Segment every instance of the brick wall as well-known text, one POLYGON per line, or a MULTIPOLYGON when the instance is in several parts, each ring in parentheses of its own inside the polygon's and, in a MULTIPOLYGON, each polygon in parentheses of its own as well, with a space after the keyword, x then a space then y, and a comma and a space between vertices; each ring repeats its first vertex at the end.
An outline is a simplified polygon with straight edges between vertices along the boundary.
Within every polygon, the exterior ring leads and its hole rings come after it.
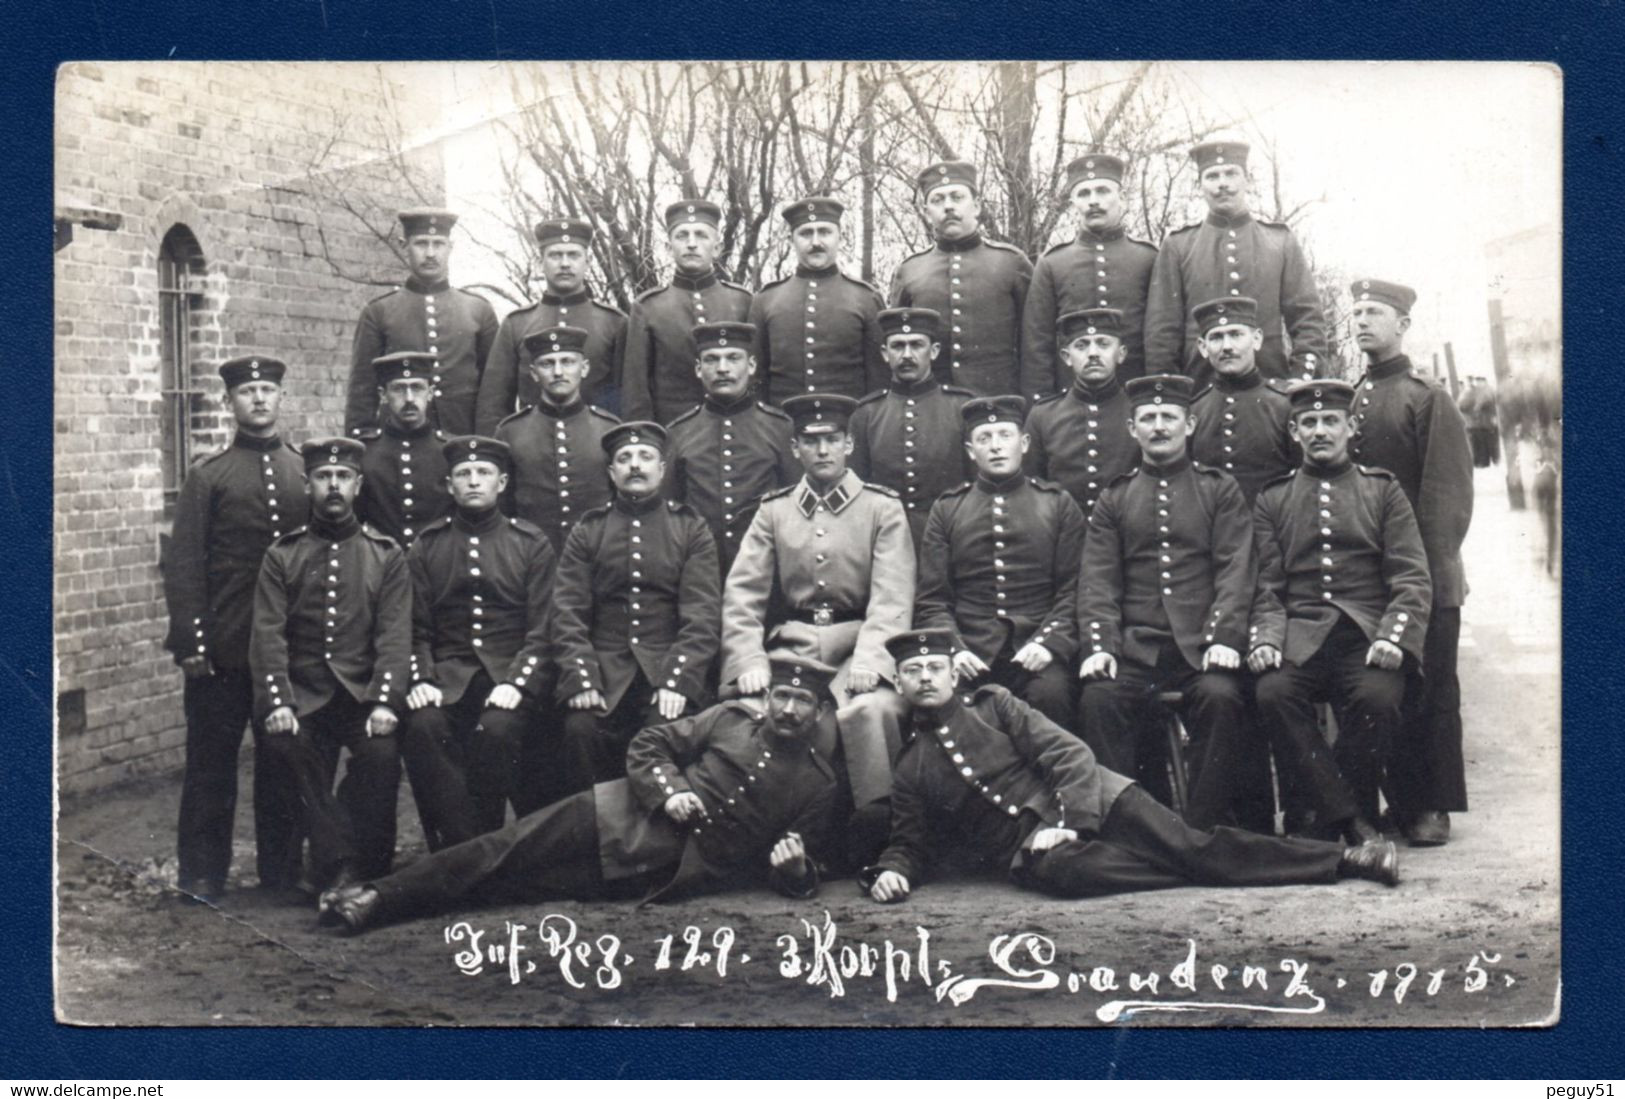
POLYGON ((434 109, 430 89, 392 84, 372 65, 74 63, 57 74, 56 185, 59 200, 115 211, 125 220, 115 232, 80 228, 56 258, 54 600, 59 679, 59 770, 63 791, 80 791, 180 765, 184 741, 179 672, 161 645, 167 622, 158 567, 160 539, 167 531, 161 457, 159 252, 166 233, 183 224, 201 248, 200 293, 193 298, 193 455, 207 454, 230 437, 214 363, 233 354, 258 350, 289 361, 282 433, 294 442, 339 428, 352 327, 361 305, 405 272, 371 226, 387 225, 395 207, 439 200, 444 178, 438 149, 431 145, 400 156, 399 118, 428 124, 434 109))

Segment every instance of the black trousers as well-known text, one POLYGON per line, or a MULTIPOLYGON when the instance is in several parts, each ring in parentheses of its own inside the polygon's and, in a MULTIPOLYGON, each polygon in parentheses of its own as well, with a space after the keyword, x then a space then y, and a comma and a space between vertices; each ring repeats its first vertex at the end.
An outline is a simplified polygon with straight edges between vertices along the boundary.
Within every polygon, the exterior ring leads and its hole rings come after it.
POLYGON ((1097 838, 1065 842, 1036 856, 1024 856, 1012 872, 1018 884, 1059 896, 1086 897, 1190 885, 1221 886, 1262 886, 1336 882, 1343 849, 1341 844, 1305 839, 1269 836, 1234 828, 1196 829, 1135 785, 1119 796, 1103 821, 1097 838))
POLYGON ((1177 690, 1183 694, 1179 712, 1191 740, 1191 771, 1186 818, 1194 828, 1207 828, 1231 820, 1238 778, 1246 773, 1243 760, 1258 747, 1247 734, 1245 686, 1238 671, 1197 671, 1191 668, 1174 643, 1163 644, 1155 667, 1120 657, 1116 678, 1085 682, 1083 697, 1085 739, 1104 767, 1133 776, 1145 765, 1159 771, 1166 757, 1153 699, 1158 691, 1177 690))
POLYGON ((1406 684, 1405 670, 1382 670, 1364 663, 1371 643, 1356 624, 1344 616, 1315 655, 1301 667, 1288 662, 1256 679, 1257 711, 1276 751, 1278 762, 1296 773, 1300 789, 1326 824, 1341 824, 1358 815, 1374 821, 1377 811, 1377 792, 1387 755, 1399 728, 1406 684), (1325 743, 1314 707, 1320 701, 1330 701, 1337 711, 1339 733, 1334 750, 1325 743))
POLYGON ((1004 648, 990 664, 990 671, 978 677, 967 686, 972 688, 990 683, 1000 685, 1063 728, 1072 731, 1077 719, 1075 672, 1062 660, 1054 660, 1040 672, 1032 674, 1015 662, 1013 642, 1007 642, 1004 648))
MULTIPOLYGON (((238 780, 238 760, 244 727, 252 724, 253 686, 249 671, 219 669, 213 675, 184 681, 183 705, 187 728, 185 768, 177 829, 178 879, 185 888, 225 883, 230 866, 238 780)), ((265 751, 263 730, 254 722, 251 727, 255 747, 254 808, 258 879, 263 886, 277 888, 295 885, 301 874, 301 832, 292 779, 274 755, 265 751)))
MULTIPOLYGON (((644 727, 665 722, 653 703, 654 688, 640 670, 613 709, 607 715, 588 710, 564 710, 561 730, 543 788, 550 802, 588 789, 596 783, 624 777, 626 772, 626 753, 631 740, 644 727)), ((692 713, 693 705, 686 705, 683 714, 692 713)))
POLYGON ((456 703, 446 706, 432 706, 408 712, 400 729, 400 750, 429 849, 434 851, 465 841, 478 834, 501 828, 519 785, 522 743, 528 728, 535 723, 538 709, 527 701, 510 711, 484 705, 495 684, 484 671, 471 680, 456 703))
POLYGON ((326 885, 344 868, 365 876, 387 873, 392 862, 396 837, 396 794, 401 770, 395 736, 368 737, 364 727, 372 707, 342 693, 312 715, 300 718, 296 734, 267 734, 263 742, 270 753, 281 760, 292 776, 311 849, 311 858, 318 885, 326 885), (332 785, 342 749, 350 751, 345 773, 335 798, 332 785))
POLYGON ((1394 741, 1388 763, 1388 789, 1397 812, 1408 814, 1429 810, 1466 811, 1468 806, 1465 778, 1460 684, 1457 672, 1461 619, 1461 608, 1433 606, 1425 639, 1422 675, 1413 677, 1407 687, 1403 731, 1394 741))

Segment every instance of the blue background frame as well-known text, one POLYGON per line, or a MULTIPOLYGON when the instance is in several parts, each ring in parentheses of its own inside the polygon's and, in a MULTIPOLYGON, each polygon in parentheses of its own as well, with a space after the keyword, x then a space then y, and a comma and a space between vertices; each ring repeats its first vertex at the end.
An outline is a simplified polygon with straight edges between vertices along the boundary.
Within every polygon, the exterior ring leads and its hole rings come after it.
POLYGON ((51 261, 49 217, 54 69, 62 60, 672 58, 781 55, 826 58, 1435 58, 1552 61, 1565 70, 1564 268, 1567 438, 1596 453, 1618 428, 1617 320, 1625 298, 1621 237, 1625 22, 1619 3, 1455 3, 1425 14, 1416 3, 1074 4, 864 3, 859 0, 744 5, 710 1, 565 5, 511 0, 270 0, 241 4, 150 0, 123 8, 109 0, 10 8, 0 98, 9 155, 0 158, 8 246, 0 270, 0 370, 9 400, 0 403, 0 558, 6 609, 0 634, 0 711, 8 715, 0 830, 6 878, 0 901, 9 1024, 0 1076, 27 1081, 211 1077, 584 1076, 1072 1076, 1531 1077, 1578 1081, 1623 1076, 1618 1008, 1624 993, 1617 786, 1622 767, 1622 626, 1618 600, 1625 503, 1617 471, 1583 459, 1565 465, 1563 1023, 1551 1030, 1170 1031, 1136 1030, 505 1031, 501 1030, 87 1029, 54 1024, 50 960, 51 758, 51 261))

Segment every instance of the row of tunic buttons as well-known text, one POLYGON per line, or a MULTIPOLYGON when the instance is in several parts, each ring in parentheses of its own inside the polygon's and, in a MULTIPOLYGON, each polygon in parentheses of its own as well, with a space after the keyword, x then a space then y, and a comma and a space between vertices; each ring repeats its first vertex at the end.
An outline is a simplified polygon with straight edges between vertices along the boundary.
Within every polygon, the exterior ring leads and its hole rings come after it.
POLYGON ((1322 594, 1323 602, 1334 599, 1330 586, 1334 580, 1330 570, 1333 565, 1333 559, 1330 555, 1332 548, 1330 540, 1332 532, 1330 524, 1333 517, 1330 507, 1331 501, 1330 491, 1332 486, 1329 482, 1321 482, 1319 486, 1320 492, 1319 499, 1320 509, 1319 514, 1322 521, 1321 534, 1327 541, 1323 542, 1321 564, 1325 571, 1322 576, 1324 586, 1322 594))
POLYGON ((807 346, 805 357, 807 361, 806 373, 808 380, 806 388, 807 392, 815 392, 818 387, 814 384, 815 370, 813 363, 815 354, 812 348, 815 342, 812 332, 815 327, 815 321, 811 318, 816 315, 817 293, 810 287, 815 284, 809 284, 806 311, 809 315, 809 319, 804 323, 808 333, 805 339, 807 346))
MULTIPOLYGON (((411 463, 411 441, 407 440, 403 444, 400 458, 403 496, 402 505, 404 509, 408 509, 403 518, 408 520, 412 518, 410 511, 414 503, 413 499, 410 494, 413 490, 411 463)), ((415 530, 410 526, 403 526, 403 537, 411 538, 415 530)))
POLYGON ((1164 584, 1162 591, 1164 595, 1173 595, 1170 584, 1172 577, 1170 567, 1172 562, 1169 536, 1170 532, 1166 522, 1169 515, 1168 507, 1170 500, 1168 493, 1169 483, 1166 479, 1159 479, 1158 485, 1160 490, 1157 497, 1159 504, 1159 532, 1162 536, 1160 543, 1161 552, 1160 563, 1163 567, 1160 574, 1164 584))
MULTIPOLYGON (((1226 425, 1223 429, 1223 435, 1226 441, 1223 446, 1224 453, 1228 456, 1233 454, 1234 450, 1233 446, 1228 440, 1233 437, 1232 425, 1235 419, 1234 411, 1227 407, 1222 419, 1226 425)), ((1233 395, 1227 395, 1225 399, 1227 406, 1234 406, 1237 402, 1233 395)), ((1228 458, 1222 465, 1228 471, 1234 469, 1234 462, 1228 458)))
POLYGON ((476 648, 483 648, 483 641, 481 636, 483 613, 483 596, 480 590, 482 583, 479 579, 482 575, 480 560, 480 540, 478 535, 468 535, 467 540, 467 551, 470 564, 469 575, 475 579, 475 591, 472 597, 472 630, 474 634, 471 644, 476 648))
MULTIPOLYGON (((438 356, 439 351, 437 343, 438 339, 435 300, 432 295, 425 295, 425 301, 426 321, 429 346, 428 350, 430 354, 438 356)), ((443 395, 440 388, 441 378, 438 372, 441 364, 437 357, 434 362, 435 372, 432 377, 435 396, 439 397, 443 395)))
POLYGON ((567 485, 569 481, 569 458, 568 433, 563 418, 555 422, 555 451, 557 458, 561 520, 560 525, 561 529, 568 530, 572 523, 568 517, 572 507, 567 502, 570 495, 567 485))
POLYGON ((1105 251, 1105 245, 1097 241, 1094 246, 1097 266, 1098 290, 1102 296, 1097 300, 1100 307, 1108 307, 1107 290, 1107 275, 1105 251))
POLYGON ((1004 572, 1005 563, 1001 555, 1006 546, 1001 537, 1007 532, 1003 521, 1009 514, 1005 508, 1006 496, 996 494, 993 498, 993 532, 996 536, 994 562, 996 590, 996 617, 1008 617, 1005 605, 1007 594, 1002 585, 1007 581, 1004 572))
POLYGON ((262 471, 267 497, 267 503, 272 530, 272 539, 280 537, 280 512, 278 499, 276 491, 275 472, 270 453, 262 453, 262 471))
MULTIPOLYGON (((905 426, 905 434, 904 447, 905 451, 912 451, 915 445, 914 438, 917 428, 913 421, 916 415, 913 410, 916 405, 915 398, 906 398, 905 420, 909 422, 905 426)), ((910 483, 905 486, 905 491, 912 502, 919 487, 916 483, 917 471, 913 468, 916 458, 911 454, 905 454, 905 465, 909 467, 905 472, 905 477, 910 483)), ((956 343, 955 350, 959 349, 956 343)))
MULTIPOLYGON (((952 305, 951 311, 955 320, 951 327, 953 333, 956 337, 962 334, 961 327, 958 321, 962 314, 960 304, 962 297, 959 287, 962 281, 959 276, 962 253, 952 253, 950 264, 951 270, 950 284, 952 288, 950 294, 952 305)), ((957 339, 951 345, 954 352, 962 351, 962 346, 957 339)))
POLYGON ((338 542, 330 544, 330 554, 328 562, 326 616, 324 636, 327 648, 323 657, 328 660, 334 659, 331 648, 335 640, 332 632, 336 629, 337 615, 338 586, 339 569, 338 542))
MULTIPOLYGON (((639 582, 642 578, 641 565, 637 563, 642 561, 641 550, 633 549, 630 555, 633 562, 630 573, 632 583, 630 587, 630 608, 635 616, 641 611, 641 604, 638 600, 641 593, 641 586, 639 582)), ((635 632, 641 626, 641 618, 631 617, 630 624, 631 632, 628 639, 629 644, 637 644, 639 640, 635 632)), ((633 545, 641 545, 641 535, 634 533, 630 540, 633 545)), ((635 529, 641 529, 641 519, 631 519, 631 526, 635 529)))
POLYGON ((954 750, 956 746, 950 735, 950 726, 942 725, 935 730, 943 748, 948 752, 953 763, 958 766, 961 775, 977 790, 1013 817, 1019 815, 1019 807, 1014 804, 1005 805, 1001 794, 990 791, 986 784, 976 779, 973 768, 966 763, 964 755, 954 750))
MULTIPOLYGON (((722 444, 721 453, 722 459, 721 468, 724 475, 722 486, 724 493, 730 493, 733 488, 733 482, 730 476, 734 470, 730 460, 734 454, 730 445, 733 441, 732 427, 733 423, 732 418, 725 418, 722 423, 723 430, 721 436, 722 444)), ((723 503, 731 507, 735 501, 733 495, 724 495, 723 503)), ((729 514, 725 516, 725 521, 732 522, 733 516, 729 514)))
MULTIPOLYGON (((1235 242, 1238 233, 1233 229, 1227 230, 1230 240, 1225 244, 1229 253, 1226 257, 1227 263, 1233 266, 1238 265, 1238 259, 1235 254, 1238 246, 1235 242)), ((1243 294, 1243 290, 1239 284, 1241 279, 1241 271, 1233 270, 1228 274, 1232 284, 1229 293, 1238 297, 1243 294)))
MULTIPOLYGON (((1090 417, 1087 421, 1087 442, 1096 445, 1099 441, 1096 433, 1099 427, 1099 422, 1096 418, 1100 412, 1098 404, 1091 403, 1087 406, 1090 417)), ((1087 451, 1087 457, 1091 460, 1086 469, 1089 474, 1093 475, 1098 473, 1098 467, 1094 463, 1099 457, 1098 447, 1092 445, 1087 451)), ((1090 481, 1086 487, 1091 493, 1098 488, 1098 482, 1090 481)), ((1094 502, 1091 498, 1090 502, 1091 506, 1094 502)))

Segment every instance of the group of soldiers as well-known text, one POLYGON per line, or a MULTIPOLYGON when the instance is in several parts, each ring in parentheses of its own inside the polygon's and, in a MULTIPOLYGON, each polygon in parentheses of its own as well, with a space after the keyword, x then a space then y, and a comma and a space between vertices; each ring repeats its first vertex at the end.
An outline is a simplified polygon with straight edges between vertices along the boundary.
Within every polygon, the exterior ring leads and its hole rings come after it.
POLYGON ((179 831, 181 889, 206 900, 225 890, 242 727, 252 727, 259 882, 318 898, 323 919, 355 931, 385 919, 496 897, 675 897, 758 873, 792 896, 807 896, 833 870, 888 903, 945 869, 999 870, 1021 885, 1071 897, 1172 885, 1399 879, 1393 829, 1417 846, 1446 843, 1451 812, 1466 810, 1456 663, 1473 472, 1462 417, 1448 395, 1414 376, 1402 347, 1416 293, 1388 280, 1356 281, 1353 330, 1369 365, 1357 385, 1323 377, 1325 328, 1306 262, 1290 230, 1248 213, 1245 143, 1219 140, 1191 151, 1210 214, 1155 248, 1123 234, 1122 159, 1091 153, 1067 168, 1079 234, 1038 259, 982 236, 976 170, 963 162, 934 163, 918 176, 918 208, 937 240, 897 268, 888 302, 840 267, 842 204, 818 195, 783 208, 798 269, 754 293, 718 277, 719 207, 694 198, 666 208, 673 282, 641 295, 629 316, 590 297, 585 277, 593 226, 566 216, 536 226, 547 292, 499 323, 485 300, 448 284, 453 212, 417 209, 400 214, 412 277, 362 310, 342 435, 287 447, 276 431, 284 363, 249 355, 220 366, 238 435, 186 478, 164 567, 172 650, 186 677, 187 765, 179 831), (430 854, 394 874, 396 798, 403 763, 430 854), (1188 751, 1162 736, 1170 707, 1188 730, 1188 751), (1316 704, 1333 704, 1335 745, 1316 704))

